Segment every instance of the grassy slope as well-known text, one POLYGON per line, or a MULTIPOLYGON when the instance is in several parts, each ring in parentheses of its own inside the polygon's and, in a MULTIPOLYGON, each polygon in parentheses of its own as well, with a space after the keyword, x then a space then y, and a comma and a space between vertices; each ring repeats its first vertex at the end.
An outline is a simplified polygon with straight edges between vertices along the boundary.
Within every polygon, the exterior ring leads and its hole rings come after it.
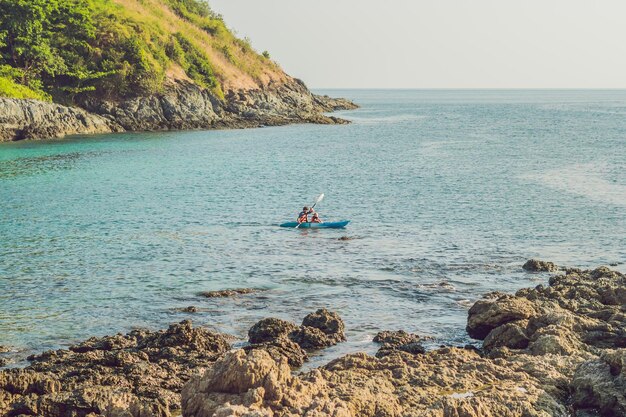
MULTIPOLYGON (((165 42, 176 33, 180 33, 206 55, 223 89, 252 88, 267 84, 271 81, 284 81, 287 77, 277 65, 254 51, 246 41, 237 38, 227 29, 223 23, 213 22, 215 33, 211 33, 201 28, 204 19, 198 16, 191 16, 190 20, 185 19, 175 13, 165 0, 111 0, 123 8, 123 13, 133 20, 139 23, 151 33, 158 32, 165 42)), ((167 69, 168 75, 175 78, 181 77, 178 63, 172 62, 167 69)))
POLYGON ((50 97, 44 93, 31 89, 28 87, 20 84, 16 82, 12 79, 4 76, 0 76, 0 97, 6 97, 22 99, 36 99, 44 101, 50 101, 50 97))

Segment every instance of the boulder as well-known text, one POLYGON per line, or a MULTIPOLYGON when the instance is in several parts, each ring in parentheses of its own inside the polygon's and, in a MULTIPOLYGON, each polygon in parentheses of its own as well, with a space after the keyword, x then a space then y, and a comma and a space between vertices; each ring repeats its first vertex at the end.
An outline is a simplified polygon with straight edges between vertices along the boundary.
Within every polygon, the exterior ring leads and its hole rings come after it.
POLYGON ((336 343, 335 339, 330 337, 319 329, 307 326, 301 326, 289 334, 289 338, 300 346, 305 349, 312 350, 320 349, 334 345, 336 343))
POLYGON ((278 362, 280 362, 282 358, 286 358, 289 365, 295 368, 301 367, 308 358, 307 354, 303 348, 298 344, 286 338, 280 338, 272 341, 247 345, 243 349, 247 352, 260 349, 265 351, 278 362))
POLYGON ((523 265, 523 269, 527 271, 536 272, 557 272, 560 268, 552 262, 543 261, 534 259, 530 259, 523 265))
POLYGON ((488 333, 483 342, 483 348, 488 351, 501 347, 506 347, 512 349, 525 349, 529 343, 529 339, 526 334, 526 329, 525 329, 527 322, 523 321, 519 321, 515 322, 511 322, 495 328, 488 333))
POLYGON ((343 321, 337 313, 329 311, 325 309, 320 309, 315 312, 309 314, 303 319, 302 326, 305 326, 319 329, 330 339, 336 343, 346 340, 345 333, 345 326, 343 321))
POLYGON ((604 351, 599 358, 584 362, 577 368, 571 384, 573 393, 572 398, 573 405, 578 409, 587 410, 599 410, 602 416, 626 416, 626 349, 604 351))
POLYGON ((420 354, 425 353, 425 348, 420 344, 420 336, 400 330, 398 331, 384 331, 380 332, 374 337, 373 341, 382 345, 375 356, 381 358, 397 351, 401 351, 414 354, 420 354))
POLYGON ((298 328, 294 323, 284 320, 276 318, 266 318, 261 320, 251 327, 248 332, 249 342, 253 344, 258 343, 270 342, 280 338, 285 338, 292 332, 298 328))
POLYGON ((537 314, 536 308, 532 302, 524 298, 508 295, 504 295, 494 301, 490 300, 479 300, 471 307, 468 313, 468 320, 466 329, 470 337, 482 340, 494 329, 499 326, 512 322, 520 320, 526 320, 537 314))

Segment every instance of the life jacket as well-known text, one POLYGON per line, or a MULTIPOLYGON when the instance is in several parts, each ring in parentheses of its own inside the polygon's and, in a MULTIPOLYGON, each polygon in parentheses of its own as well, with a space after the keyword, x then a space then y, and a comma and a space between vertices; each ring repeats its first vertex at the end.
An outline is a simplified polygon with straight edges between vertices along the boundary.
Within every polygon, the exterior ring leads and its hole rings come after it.
POLYGON ((299 214, 298 221, 300 223, 307 223, 308 221, 308 212, 302 212, 299 214))
POLYGON ((312 223, 322 223, 321 219, 317 216, 314 216, 311 220, 312 223))

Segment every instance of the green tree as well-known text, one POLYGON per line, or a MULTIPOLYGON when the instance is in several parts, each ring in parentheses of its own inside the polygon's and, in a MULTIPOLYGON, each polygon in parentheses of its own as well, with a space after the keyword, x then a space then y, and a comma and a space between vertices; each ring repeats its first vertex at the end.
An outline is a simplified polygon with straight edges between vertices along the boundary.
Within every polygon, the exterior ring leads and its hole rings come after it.
POLYGON ((96 29, 92 22, 88 0, 0 0, 0 64, 7 64, 19 70, 21 75, 16 78, 20 83, 39 90, 45 84, 60 84, 67 89, 79 89, 88 80, 100 78, 103 74, 90 68, 89 57, 89 42, 95 37, 96 29))

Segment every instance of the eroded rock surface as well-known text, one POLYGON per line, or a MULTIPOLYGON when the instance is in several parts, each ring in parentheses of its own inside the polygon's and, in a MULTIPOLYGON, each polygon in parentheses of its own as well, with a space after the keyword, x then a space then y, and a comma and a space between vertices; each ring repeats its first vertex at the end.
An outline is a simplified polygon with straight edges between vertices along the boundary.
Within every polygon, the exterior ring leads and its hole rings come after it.
MULTIPOLYGON (((625 354, 625 276, 604 267, 591 271, 568 269, 565 274, 551 277, 548 285, 519 291, 514 295, 493 293, 476 303, 469 313, 468 332, 484 340, 483 351, 472 349, 444 348, 429 352, 402 348, 408 346, 421 347, 419 336, 401 331, 379 333, 374 340, 383 345, 375 358, 361 353, 344 356, 321 368, 296 376, 291 373, 287 358, 260 350, 230 352, 205 376, 193 379, 183 390, 183 409, 186 415, 202 416, 257 416, 272 417, 319 416, 496 417, 579 417, 601 416, 612 417, 626 415, 625 354)), ((282 331, 284 341, 295 332, 282 331)))
POLYGON ((93 338, 64 350, 49 351, 29 358, 33 363, 25 369, 13 369, 0 372, 0 416, 26 415, 52 417, 84 416, 167 417, 180 406, 180 392, 184 383, 195 373, 201 372, 231 347, 225 337, 201 328, 193 328, 190 321, 184 321, 164 331, 135 330, 128 334, 93 338))
POLYGON ((295 324, 288 321, 276 318, 266 318, 261 320, 251 327, 248 332, 249 341, 251 344, 267 342, 282 338, 286 338, 290 333, 299 327, 295 324))
POLYGON ((523 372, 509 369, 506 364, 484 358, 473 352, 463 349, 449 348, 418 355, 395 352, 381 359, 362 354, 352 354, 336 360, 323 367, 294 377, 285 359, 278 362, 264 351, 244 352, 240 350, 229 353, 201 378, 195 378, 183 388, 182 401, 184 416, 207 417, 216 415, 257 416, 332 416, 336 417, 447 416, 469 416, 494 417, 523 416, 564 417, 568 415, 564 406, 542 389, 538 380, 523 372))
POLYGON ((469 310, 468 325, 468 333, 473 337, 485 340, 485 348, 489 349, 501 346, 517 349, 527 348, 532 354, 570 354, 581 351, 597 354, 601 348, 626 348, 626 276, 604 267, 591 271, 570 270, 564 275, 557 275, 550 278, 548 286, 539 285, 535 288, 519 290, 515 295, 503 295, 494 300, 480 300, 469 310))
POLYGON ((626 415, 625 357, 626 339, 626 276, 604 266, 593 270, 567 269, 565 274, 552 276, 549 281, 549 285, 520 290, 514 295, 501 295, 494 299, 478 301, 469 311, 468 331, 471 336, 484 340, 483 347, 489 357, 505 359, 513 366, 537 377, 561 401, 573 407, 580 416, 600 410, 602 416, 626 415))

